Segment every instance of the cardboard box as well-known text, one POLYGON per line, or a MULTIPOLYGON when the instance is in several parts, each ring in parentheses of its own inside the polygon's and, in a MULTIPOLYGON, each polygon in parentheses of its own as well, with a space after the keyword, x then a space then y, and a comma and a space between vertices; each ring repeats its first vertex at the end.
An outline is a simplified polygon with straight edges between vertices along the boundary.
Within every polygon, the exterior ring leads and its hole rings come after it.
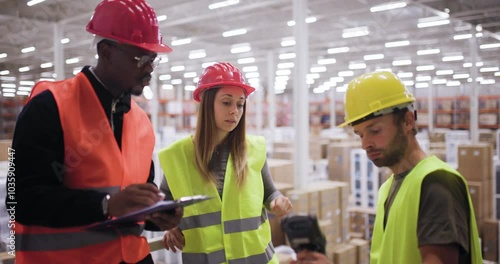
POLYGON ((276 159, 289 160, 293 161, 294 157, 294 150, 291 148, 275 148, 273 151, 273 159, 276 159))
POLYGON ((9 148, 11 147, 12 141, 13 140, 0 140, 0 161, 6 161, 8 160, 10 156, 9 155, 9 148))
POLYGON ((287 194, 287 195, 289 199, 292 204, 293 208, 291 213, 298 214, 308 214, 309 212, 309 191, 305 190, 290 190, 287 194))
POLYGON ((490 261, 495 261, 495 262, 499 261, 499 248, 500 246, 499 241, 500 237, 499 228, 499 221, 495 219, 488 219, 483 222, 482 245, 483 259, 490 261))
POLYGON ((293 185, 294 183, 294 173, 295 169, 293 161, 289 160, 275 159, 267 159, 268 168, 269 168, 273 181, 291 184, 293 185))
POLYGON ((359 143, 336 143, 328 145, 328 171, 329 179, 333 181, 339 181, 346 182, 350 184, 351 173, 350 172, 351 154, 351 150, 359 146, 359 143))
POLYGON ((493 166, 492 162, 493 156, 493 149, 491 145, 486 143, 477 143, 479 144, 461 145, 458 146, 458 171, 469 181, 481 182, 488 181, 492 181, 493 177, 493 166))
MULTIPOLYGON (((337 244, 339 245, 334 245, 331 249, 331 261, 336 264, 357 264, 356 259, 357 250, 356 252, 356 246, 349 244, 337 244)), ((328 251, 327 254, 329 253, 328 251)))
POLYGON ((348 244, 355 245, 356 247, 356 260, 358 260, 354 263, 361 264, 369 264, 370 242, 366 240, 362 239, 351 239, 348 244))

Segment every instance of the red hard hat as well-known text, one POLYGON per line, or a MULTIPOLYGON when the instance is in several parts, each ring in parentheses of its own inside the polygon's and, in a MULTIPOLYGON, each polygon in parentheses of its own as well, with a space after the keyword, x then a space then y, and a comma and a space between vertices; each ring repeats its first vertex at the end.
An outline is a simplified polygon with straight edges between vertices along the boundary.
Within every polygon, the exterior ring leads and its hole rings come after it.
POLYGON ((95 9, 94 14, 86 27, 87 31, 101 37, 136 46, 152 52, 167 53, 172 51, 171 48, 162 43, 162 39, 158 23, 156 14, 152 7, 143 0, 103 0, 95 9))
POLYGON ((218 87, 224 85, 232 85, 237 86, 243 88, 247 97, 256 90, 247 84, 242 74, 239 69, 235 67, 231 64, 227 62, 219 62, 207 67, 199 79, 198 85, 196 89, 194 90, 193 97, 195 101, 200 102, 200 96, 203 91, 214 87, 218 87))

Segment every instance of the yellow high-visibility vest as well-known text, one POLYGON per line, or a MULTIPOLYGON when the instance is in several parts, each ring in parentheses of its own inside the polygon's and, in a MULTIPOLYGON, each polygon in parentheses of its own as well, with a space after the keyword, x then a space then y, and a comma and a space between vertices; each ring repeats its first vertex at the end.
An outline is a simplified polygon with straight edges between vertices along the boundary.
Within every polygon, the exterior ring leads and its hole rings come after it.
POLYGON ((242 188, 237 187, 237 178, 234 172, 231 155, 229 155, 226 170, 222 198, 222 200, 215 185, 207 182, 202 178, 195 165, 194 145, 191 137, 187 137, 176 142, 159 152, 159 160, 174 199, 182 197, 201 194, 216 197, 209 200, 185 207, 180 226, 185 238, 185 246, 183 250, 183 263, 278 263, 271 240, 271 233, 266 211, 263 204, 264 198, 264 188, 261 172, 266 159, 265 141, 263 137, 247 136, 247 142, 248 176, 242 188))
POLYGON ((426 158, 417 164, 405 178, 392 204, 386 223, 385 230, 383 226, 385 211, 384 204, 389 194, 390 188, 394 178, 393 174, 380 188, 373 234, 370 256, 370 264, 418 264, 422 263, 421 257, 418 244, 417 229, 420 198, 422 182, 427 175, 438 170, 442 170, 450 172, 452 177, 459 177, 464 183, 467 189, 468 200, 470 209, 469 224, 470 250, 473 264, 482 264, 482 259, 477 227, 473 207, 465 179, 455 170, 435 156, 431 156, 426 158))

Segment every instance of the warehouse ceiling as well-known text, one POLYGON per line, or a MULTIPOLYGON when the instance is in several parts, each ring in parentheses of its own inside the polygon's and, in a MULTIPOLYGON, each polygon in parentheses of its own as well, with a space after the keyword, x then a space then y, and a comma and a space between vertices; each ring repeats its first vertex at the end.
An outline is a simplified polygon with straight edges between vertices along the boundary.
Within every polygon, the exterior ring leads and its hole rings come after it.
MULTIPOLYGON (((495 89, 500 81, 500 0, 422 0, 394 2, 399 8, 374 12, 388 3, 383 0, 308 0, 306 10, 309 52, 308 81, 310 90, 318 93, 332 89, 340 91, 345 88, 345 84, 355 76, 370 71, 389 68, 396 73, 412 88, 424 88, 428 86, 472 87, 472 77, 477 76, 482 88, 495 89), (474 58, 476 52, 477 74, 473 74, 471 63, 474 58), (348 37, 349 33, 362 36, 348 37), (430 22, 440 26, 428 26, 430 22), (471 38, 474 33, 478 38, 471 38)), ((277 92, 293 90, 294 58, 284 58, 296 48, 292 45, 287 46, 286 41, 293 40, 294 26, 289 25, 293 18, 293 0, 229 0, 233 5, 209 10, 209 5, 219 2, 214 0, 148 0, 157 13, 164 41, 173 48, 173 52, 167 55, 157 69, 160 79, 159 84, 168 89, 174 86, 192 89, 205 64, 217 61, 233 62, 246 71, 247 79, 267 88, 269 72, 272 77, 281 76, 277 80, 289 79, 287 83, 277 82, 275 88, 277 92), (223 38, 223 32, 245 28, 246 34, 223 38), (171 45, 172 41, 190 39, 187 45, 171 45), (249 52, 231 53, 234 48, 244 48, 249 45, 249 52), (172 71, 172 66, 184 66, 184 70, 172 71)), ((91 48, 92 36, 84 30, 99 0, 47 0, 31 6, 27 5, 28 0, 0 0, 0 82, 15 84, 16 89, 39 79, 54 77, 54 40, 64 39, 64 77, 72 76, 81 66, 95 64, 95 49, 91 48), (56 27, 62 28, 62 35, 55 37, 56 27), (34 47, 34 51, 22 53, 22 49, 34 47)), ((5 97, 13 90, 1 91, 5 97)))

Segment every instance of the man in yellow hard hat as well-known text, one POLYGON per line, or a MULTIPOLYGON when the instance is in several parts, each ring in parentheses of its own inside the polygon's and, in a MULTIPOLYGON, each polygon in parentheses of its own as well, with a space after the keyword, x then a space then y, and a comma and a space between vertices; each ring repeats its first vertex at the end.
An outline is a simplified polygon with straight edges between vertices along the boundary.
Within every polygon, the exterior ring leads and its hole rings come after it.
POLYGON ((428 155, 422 150, 416 138, 416 112, 413 106, 415 99, 407 90, 401 81, 392 72, 373 72, 358 77, 349 83, 345 96, 345 121, 340 127, 350 126, 360 139, 369 159, 377 166, 391 168, 393 175, 380 187, 370 255, 371 264, 453 263, 482 263, 477 227, 473 208, 466 181, 458 172, 436 157, 428 155))

